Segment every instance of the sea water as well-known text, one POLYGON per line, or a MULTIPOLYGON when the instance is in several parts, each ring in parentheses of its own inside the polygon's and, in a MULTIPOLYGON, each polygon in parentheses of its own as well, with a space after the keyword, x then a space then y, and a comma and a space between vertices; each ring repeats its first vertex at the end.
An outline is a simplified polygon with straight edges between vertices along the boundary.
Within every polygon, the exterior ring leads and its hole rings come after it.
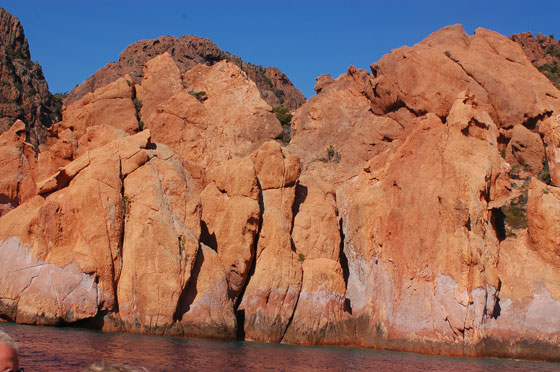
POLYGON ((459 371, 463 372, 502 371, 560 371, 560 364, 489 359, 434 356, 343 347, 315 347, 243 342, 226 342, 193 340, 154 336, 105 333, 85 329, 26 326, 0 322, 0 327, 19 342, 21 366, 27 371, 50 372, 80 371, 95 362, 102 361, 124 363, 134 367, 145 367, 149 372, 212 371, 346 371, 354 372, 367 371, 401 372, 424 371, 459 371))

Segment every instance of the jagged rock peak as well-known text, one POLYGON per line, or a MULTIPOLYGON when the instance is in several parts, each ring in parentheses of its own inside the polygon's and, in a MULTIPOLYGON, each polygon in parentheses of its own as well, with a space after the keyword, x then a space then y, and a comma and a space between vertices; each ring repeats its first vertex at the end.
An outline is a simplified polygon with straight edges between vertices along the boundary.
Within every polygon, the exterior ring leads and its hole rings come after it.
POLYGON ((239 66, 257 85, 263 99, 272 106, 278 106, 282 105, 294 110, 303 104, 306 100, 302 93, 294 87, 288 77, 275 67, 264 67, 245 62, 240 58, 227 52, 222 51, 215 43, 207 39, 191 35, 176 37, 164 36, 151 40, 142 40, 128 46, 121 54, 118 62, 111 62, 99 70, 84 82, 73 89, 64 103, 69 104, 79 99, 89 92, 93 91, 127 74, 131 76, 134 83, 140 83, 143 75, 143 69, 147 61, 158 55, 168 52, 174 59, 182 73, 199 64, 211 65, 222 60, 229 60, 239 66))
POLYGON ((27 141, 34 144, 43 143, 45 136, 45 128, 60 120, 61 101, 50 93, 40 65, 32 61, 27 40, 22 26, 19 20, 8 12, 0 8, 0 133, 4 132, 18 119, 26 123, 27 141))
POLYGON ((4 48, 8 48, 16 53, 20 53, 23 58, 30 59, 30 55, 29 46, 26 38, 25 37, 24 30, 19 20, 4 9, 0 7, 0 45, 4 48))

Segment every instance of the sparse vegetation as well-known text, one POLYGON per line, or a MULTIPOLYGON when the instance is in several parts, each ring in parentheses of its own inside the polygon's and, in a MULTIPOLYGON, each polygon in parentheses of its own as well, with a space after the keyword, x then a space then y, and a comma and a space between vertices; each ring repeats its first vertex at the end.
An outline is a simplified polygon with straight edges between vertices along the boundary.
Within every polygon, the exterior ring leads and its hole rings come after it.
POLYGON ((279 99, 281 105, 282 104, 283 104, 285 100, 285 94, 283 90, 279 89, 274 89, 273 91, 276 97, 279 99))
POLYGON ((449 58, 451 58, 451 54, 449 50, 447 50, 443 53, 449 58))
POLYGON ((141 119, 141 114, 142 102, 141 100, 137 98, 133 98, 133 102, 136 112, 136 117, 138 121, 138 129, 139 131, 143 131, 144 127, 144 123, 141 119))
POLYGON ((289 109, 283 106, 274 107, 273 111, 280 122, 283 128, 283 144, 286 145, 290 142, 291 138, 291 122, 293 115, 289 111, 289 109))
POLYGON ((184 254, 186 246, 186 237, 182 235, 181 234, 178 238, 179 248, 179 252, 182 256, 184 254))
POLYGON ((509 205, 502 207, 502 211, 505 217, 506 232, 517 229, 526 228, 527 226, 526 210, 528 190, 525 188, 520 196, 512 200, 509 205))
POLYGON ((26 59, 21 50, 19 49, 16 51, 10 48, 6 48, 6 54, 12 59, 26 59))
POLYGON ((142 106, 142 102, 140 99, 136 98, 134 98, 133 101, 134 106, 136 111, 136 115, 139 120, 140 118, 140 113, 142 106))
POLYGON ((555 48, 556 47, 550 46, 545 52, 553 57, 560 58, 560 50, 555 48))
POLYGON ((527 228, 527 223, 526 210, 528 198, 528 189, 532 168, 527 163, 523 167, 517 164, 512 166, 512 168, 508 178, 523 181, 519 186, 517 182, 512 182, 512 187, 515 189, 519 189, 520 195, 510 200, 508 204, 502 207, 501 210, 504 216, 505 237, 512 237, 516 236, 514 230, 527 228))
POLYGON ((130 207, 131 200, 129 196, 127 195, 123 195, 122 198, 122 207, 121 205, 124 217, 125 216, 128 214, 130 207))
POLYGON ((304 254, 300 252, 298 255, 299 259, 300 262, 304 262, 305 258, 305 255, 304 254))
POLYGON ((538 178, 541 181, 547 184, 547 185, 551 185, 552 183, 549 167, 548 159, 545 153, 545 157, 542 162, 543 164, 543 168, 539 171, 538 178))
POLYGON ((52 123, 58 122, 62 120, 62 111, 64 99, 68 96, 68 92, 64 92, 66 93, 57 93, 53 94, 53 108, 54 108, 50 115, 50 119, 52 123))
POLYGON ((205 91, 190 91, 189 93, 197 99, 201 103, 208 99, 208 98, 205 91))
MULTIPOLYGON (((557 62, 555 62, 551 64, 545 64, 541 66, 537 66, 538 70, 546 76, 556 87, 560 89, 560 64, 559 66, 557 62)), ((560 58, 560 51, 554 52, 559 54, 557 58, 560 58)))
POLYGON ((335 150, 333 145, 329 145, 329 146, 327 149, 327 155, 328 161, 333 161, 337 163, 341 160, 341 155, 335 150))

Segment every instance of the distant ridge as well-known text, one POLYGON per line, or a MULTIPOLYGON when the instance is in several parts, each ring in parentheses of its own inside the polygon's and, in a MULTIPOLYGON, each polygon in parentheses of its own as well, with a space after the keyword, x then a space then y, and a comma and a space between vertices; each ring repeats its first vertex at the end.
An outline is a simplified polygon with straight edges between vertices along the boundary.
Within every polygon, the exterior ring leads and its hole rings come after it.
POLYGON ((17 118, 25 122, 29 141, 35 144, 39 143, 44 136, 45 128, 60 119, 60 103, 50 93, 40 65, 36 62, 31 61, 31 56, 28 43, 22 26, 19 20, 0 7, 0 133, 5 132, 17 118))
POLYGON ((128 46, 121 54, 118 62, 111 62, 99 70, 84 82, 73 89, 66 99, 65 103, 69 104, 79 99, 89 92, 104 86, 114 80, 127 74, 131 76, 135 83, 140 83, 143 72, 143 68, 147 61, 156 56, 168 52, 172 56, 183 73, 198 64, 206 64, 211 65, 222 60, 230 60, 247 73, 248 77, 255 82, 264 100, 272 106, 285 106, 294 111, 306 101, 302 93, 294 87, 288 77, 275 67, 264 67, 245 62, 240 58, 227 52, 222 51, 216 44, 207 39, 195 36, 181 36, 177 38, 169 36, 164 36, 156 39, 139 41, 128 46))
POLYGON ((515 34, 509 38, 519 44, 534 66, 538 68, 556 87, 560 89, 560 43, 554 37, 554 35, 546 36, 539 33, 536 37, 530 32, 523 33, 515 34))

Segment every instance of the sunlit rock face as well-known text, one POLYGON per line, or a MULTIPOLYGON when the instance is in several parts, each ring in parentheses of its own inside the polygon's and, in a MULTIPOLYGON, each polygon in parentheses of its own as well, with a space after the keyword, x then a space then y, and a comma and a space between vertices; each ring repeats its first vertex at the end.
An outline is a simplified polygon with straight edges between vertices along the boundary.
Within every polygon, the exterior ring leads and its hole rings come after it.
POLYGON ((515 42, 482 28, 470 36, 459 26, 450 26, 434 33, 419 44, 394 50, 372 65, 371 73, 351 67, 340 78, 318 77, 315 95, 293 117, 291 144, 281 145, 282 127, 252 80, 234 64, 224 61, 183 71, 171 55, 163 53, 145 63, 141 80, 122 76, 67 106, 62 121, 48 130, 45 146, 37 154, 26 140, 24 124, 16 123, 0 139, 0 205, 0 318, 31 324, 80 324, 107 330, 214 339, 237 339, 317 345, 348 345, 439 354, 559 360, 560 314, 559 259, 560 227, 560 148, 558 90, 533 67, 515 42))

